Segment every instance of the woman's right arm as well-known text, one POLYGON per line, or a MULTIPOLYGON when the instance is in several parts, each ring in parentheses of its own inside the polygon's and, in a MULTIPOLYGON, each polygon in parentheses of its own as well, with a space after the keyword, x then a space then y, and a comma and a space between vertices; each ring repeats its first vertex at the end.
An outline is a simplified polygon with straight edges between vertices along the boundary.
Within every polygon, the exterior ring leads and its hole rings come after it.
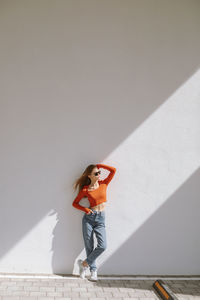
POLYGON ((109 174, 105 179, 100 182, 103 183, 104 183, 108 185, 114 176, 116 172, 116 168, 115 167, 104 164, 99 164, 101 163, 97 164, 96 163, 97 168, 103 168, 111 172, 109 174))
POLYGON ((85 196, 85 192, 83 188, 82 191, 81 189, 77 196, 74 200, 72 204, 72 206, 87 213, 87 215, 90 211, 90 209, 86 207, 79 205, 80 200, 85 196))

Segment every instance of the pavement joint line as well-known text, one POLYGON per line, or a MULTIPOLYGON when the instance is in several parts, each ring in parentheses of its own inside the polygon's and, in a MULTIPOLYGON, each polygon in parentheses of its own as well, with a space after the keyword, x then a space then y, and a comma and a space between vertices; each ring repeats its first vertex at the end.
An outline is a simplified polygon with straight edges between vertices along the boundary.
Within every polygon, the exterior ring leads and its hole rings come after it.
MULTIPOLYGON (((155 280, 160 279, 158 278, 165 280, 200 280, 200 277, 161 277, 157 276, 153 277, 144 277, 146 276, 140 277, 119 277, 121 276, 114 277, 116 276, 110 277, 98 275, 100 281, 101 279, 116 280, 155 280)), ((18 275, 0 274, 0 278, 30 278, 41 279, 45 278, 52 279, 72 279, 76 280, 81 278, 78 276, 75 277, 71 276, 66 276, 42 275, 18 275)))

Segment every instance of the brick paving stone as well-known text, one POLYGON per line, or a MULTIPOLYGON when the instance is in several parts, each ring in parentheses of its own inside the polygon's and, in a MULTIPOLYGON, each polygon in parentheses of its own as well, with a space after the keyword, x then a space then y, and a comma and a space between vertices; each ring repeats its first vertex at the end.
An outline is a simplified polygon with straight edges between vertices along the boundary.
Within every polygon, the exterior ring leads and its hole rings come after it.
POLYGON ((48 283, 49 280, 53 280, 54 279, 46 278, 40 278, 40 281, 44 281, 43 282, 47 281, 48 283))
POLYGON ((151 300, 155 300, 155 298, 151 297, 146 298, 148 297, 141 297, 138 299, 143 300, 148 300, 146 299, 151 300))
POLYGON ((87 287, 87 291, 90 292, 98 291, 99 292, 104 292, 104 291, 103 287, 87 287))
POLYGON ((37 292, 38 291, 34 292, 35 291, 31 292, 30 291, 30 296, 35 296, 42 297, 46 296, 46 292, 39 292, 41 291, 37 292))
POLYGON ((145 293, 141 290, 142 291, 137 292, 139 291, 135 292, 128 292, 128 295, 131 297, 145 297, 145 293))
POLYGON ((2 290, 4 291, 0 291, 0 295, 3 296, 12 296, 12 291, 2 290))
MULTIPOLYGON (((88 279, 82 279, 78 277, 73 279, 71 278, 27 278, 6 278, 0 277, 0 300, 73 300, 77 299, 92 300, 134 300, 151 300, 160 299, 153 287, 154 280, 128 280, 100 279, 96 282, 89 281, 88 279)), ((169 287, 179 300, 200 300, 200 280, 187 280, 163 280, 169 287)))
POLYGON ((47 296, 50 297, 62 297, 63 295, 63 293, 61 292, 47 292, 47 296))
POLYGON ((131 282, 129 283, 124 283, 124 287, 127 287, 132 288, 130 287, 135 288, 141 287, 140 286, 140 284, 138 283, 131 282))
POLYGON ((74 287, 73 290, 75 292, 87 292, 87 288, 83 287, 74 287))
POLYGON ((153 296, 154 294, 154 292, 149 290, 150 291, 146 291, 144 290, 145 297, 146 296, 153 296))
POLYGON ((73 287, 71 288, 78 287, 79 287, 79 284, 77 283, 66 283, 65 281, 64 286, 69 287, 73 287))
POLYGON ((38 300, 38 297, 32 296, 33 297, 29 296, 24 296, 20 297, 20 300, 38 300))
POLYGON ((24 287, 22 286, 8 286, 7 289, 9 291, 23 291, 24 289, 24 287))
POLYGON ((54 297, 38 297, 38 300, 55 300, 54 297))
POLYGON ((117 292, 112 292, 114 298, 118 298, 118 297, 122 298, 127 297, 125 298, 129 297, 129 294, 124 292, 122 293, 123 292, 119 292, 115 293, 117 292))
POLYGON ((61 297, 57 297, 56 300, 71 300, 73 298, 61 297))
MULTIPOLYGON (((120 292, 120 290, 122 288, 114 287, 103 287, 103 289, 102 287, 103 291, 108 292, 116 292, 114 293, 120 292)), ((126 290, 122 290, 121 292, 124 292, 126 290)))
POLYGON ((97 281, 96 285, 94 282, 94 286, 106 286, 104 287, 109 286, 114 286, 119 284, 108 283, 110 282, 105 282, 97 281))
POLYGON ((29 281, 32 282, 36 281, 40 281, 40 278, 25 278, 25 281, 29 281))
POLYGON ((111 299, 112 295, 113 297, 112 292, 96 292, 97 299, 98 298, 110 297, 111 299))
POLYGON ((42 292, 54 292, 55 291, 55 287, 45 287, 47 286, 43 287, 41 285, 40 290, 42 292))
POLYGON ((28 296, 29 294, 29 292, 25 291, 10 291, 11 295, 16 296, 28 296))
POLYGON ((63 291, 70 292, 72 291, 72 288, 70 287, 56 287, 56 291, 61 292, 65 292, 63 291))
MULTIPOLYGON (((88 287, 94 287, 95 286, 95 282, 89 281, 82 283, 81 286, 88 287)), ((96 285, 97 287, 97 284, 96 285)))
POLYGON ((36 286, 43 286, 41 287, 47 286, 48 288, 49 284, 48 282, 44 282, 40 281, 42 282, 38 281, 37 282, 33 282, 33 284, 31 285, 36 286))
POLYGON ((82 298, 83 297, 79 297, 77 298, 70 298, 73 300, 78 300, 82 299, 85 300, 89 300, 89 298, 88 297, 82 298))
POLYGON ((24 286, 24 290, 27 291, 40 291, 40 287, 38 286, 24 286))
POLYGON ((12 296, 4 296, 3 295, 2 300, 20 300, 20 297, 18 296, 19 297, 15 296, 16 297, 12 296))
POLYGON ((64 296, 72 298, 72 297, 76 298, 74 297, 79 297, 79 292, 63 292, 63 296, 66 297, 64 296))
MULTIPOLYGON (((110 298, 106 297, 106 300, 123 300, 124 298, 117 297, 117 298, 114 297, 110 298)), ((129 297, 129 299, 130 299, 130 298, 129 297)))
POLYGON ((80 295, 80 297, 85 299, 87 297, 88 298, 92 298, 96 297, 96 296, 95 292, 81 292, 80 295))
POLYGON ((117 289, 121 292, 134 292, 135 291, 134 288, 128 287, 121 288, 121 287, 117 289))
POLYGON ((10 278, 10 281, 17 281, 15 282, 19 281, 22 281, 23 283, 24 279, 25 278, 18 278, 14 277, 16 278, 10 278))
MULTIPOLYGON (((92 297, 94 298, 89 298, 89 300, 107 300, 111 298, 96 297, 92 297)), ((113 300, 113 298, 111 299, 113 300)))
POLYGON ((16 285, 16 282, 10 281, 4 281, 0 284, 3 286, 4 285, 8 286, 12 286, 16 285))
POLYGON ((16 285, 19 286, 32 286, 32 282, 20 281, 21 282, 16 282, 16 285))
MULTIPOLYGON (((140 300, 140 298, 138 297, 133 297, 135 298, 132 297, 130 298, 123 298, 123 300, 140 300)), ((147 299, 147 298, 146 297, 146 299, 147 299)))
POLYGON ((78 279, 73 279, 73 280, 68 278, 64 278, 60 277, 62 278, 57 279, 59 278, 55 279, 55 282, 68 282, 66 281, 70 282, 73 282, 79 280, 79 277, 76 278, 78 279))
MULTIPOLYGON (((122 281, 118 282, 114 282, 116 283, 112 282, 111 284, 110 281, 107 285, 111 287, 126 287, 126 284, 122 281)), ((102 285, 104 285, 103 283, 102 285)))
POLYGON ((191 283, 187 282, 189 283, 183 283, 181 287, 182 289, 183 287, 190 288, 200 288, 200 284, 199 286, 200 283, 191 283))
POLYGON ((61 282, 62 283, 56 282, 49 282, 49 286, 62 287, 65 285, 61 282))

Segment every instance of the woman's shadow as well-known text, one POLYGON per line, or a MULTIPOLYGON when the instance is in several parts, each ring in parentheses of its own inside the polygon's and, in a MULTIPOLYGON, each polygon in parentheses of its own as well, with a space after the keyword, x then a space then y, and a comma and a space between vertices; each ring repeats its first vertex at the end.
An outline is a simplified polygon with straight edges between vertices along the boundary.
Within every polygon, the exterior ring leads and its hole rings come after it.
MULTIPOLYGON (((57 275, 68 276, 75 276, 79 277, 79 270, 77 262, 79 258, 83 260, 87 257, 86 256, 83 237, 82 232, 82 220, 84 213, 83 211, 77 209, 72 206, 73 196, 70 201, 68 201, 49 214, 49 216, 55 215, 57 222, 53 230, 52 249, 51 247, 52 255, 52 273, 57 275)), ((86 207, 89 207, 89 202, 87 198, 82 198, 79 204, 86 207)), ((97 241, 94 233, 94 247, 96 247, 97 241)), ((85 276, 90 274, 88 269, 85 276)))

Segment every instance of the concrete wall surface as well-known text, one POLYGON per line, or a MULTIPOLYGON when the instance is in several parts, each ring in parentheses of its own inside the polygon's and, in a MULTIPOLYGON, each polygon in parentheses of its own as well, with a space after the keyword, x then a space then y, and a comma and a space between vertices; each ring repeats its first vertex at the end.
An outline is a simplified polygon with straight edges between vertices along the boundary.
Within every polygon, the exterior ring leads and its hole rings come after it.
MULTIPOLYGON (((200 271, 199 255, 200 251, 199 229, 200 225, 200 144, 199 140, 200 132, 200 0, 61 0, 1 0, 0 5, 0 160, 0 197, 1 201, 0 220, 0 272, 33 273, 77 274, 77 259, 86 257, 81 227, 83 212, 72 207, 72 203, 77 194, 72 188, 73 183, 89 164, 102 163, 116 167, 117 171, 107 190, 106 224, 108 247, 97 259, 99 274, 114 275, 199 275, 200 271)), ((88 199, 82 199, 80 205, 89 206, 88 199)), ((107 170, 102 170, 102 179, 108 175, 107 170)))

